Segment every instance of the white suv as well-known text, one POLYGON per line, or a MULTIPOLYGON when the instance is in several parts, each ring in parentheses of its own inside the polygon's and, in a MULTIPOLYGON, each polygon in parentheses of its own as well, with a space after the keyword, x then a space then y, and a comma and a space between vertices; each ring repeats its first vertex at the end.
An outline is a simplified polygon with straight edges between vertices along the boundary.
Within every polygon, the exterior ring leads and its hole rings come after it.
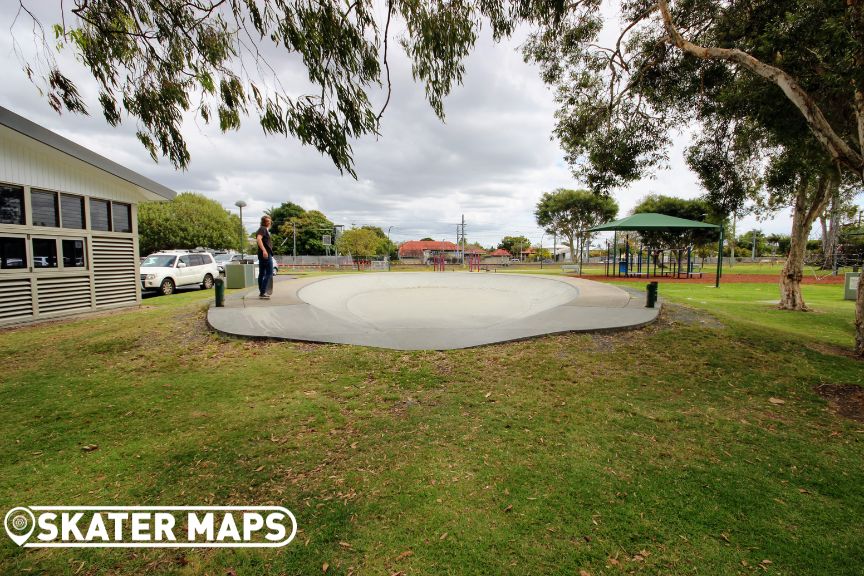
POLYGON ((195 285, 200 285, 202 289, 209 289, 213 287, 215 278, 219 276, 218 267, 209 253, 157 253, 149 256, 141 263, 141 281, 143 290, 157 290, 166 295, 172 294, 177 287, 195 285))

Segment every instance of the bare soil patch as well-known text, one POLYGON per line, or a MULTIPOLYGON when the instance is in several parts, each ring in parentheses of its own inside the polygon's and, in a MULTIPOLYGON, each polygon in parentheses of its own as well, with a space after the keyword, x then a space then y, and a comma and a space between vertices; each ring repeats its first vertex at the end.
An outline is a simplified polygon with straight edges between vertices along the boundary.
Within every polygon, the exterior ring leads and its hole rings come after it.
POLYGON ((813 388, 816 393, 827 400, 830 409, 837 414, 858 421, 864 422, 864 387, 856 385, 823 384, 813 388))

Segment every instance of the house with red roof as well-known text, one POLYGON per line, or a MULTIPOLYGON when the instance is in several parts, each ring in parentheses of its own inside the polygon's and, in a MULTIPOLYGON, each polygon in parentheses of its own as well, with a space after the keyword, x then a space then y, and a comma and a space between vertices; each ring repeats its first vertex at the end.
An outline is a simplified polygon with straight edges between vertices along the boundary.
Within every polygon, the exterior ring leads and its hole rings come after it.
POLYGON ((404 263, 412 263, 427 264, 435 256, 439 256, 443 255, 448 262, 455 262, 461 260, 461 249, 455 244, 448 241, 439 241, 411 240, 401 244, 398 252, 400 261, 404 263))
POLYGON ((510 252, 504 249, 499 248, 487 254, 483 259, 483 263, 498 264, 508 264, 512 256, 510 252))

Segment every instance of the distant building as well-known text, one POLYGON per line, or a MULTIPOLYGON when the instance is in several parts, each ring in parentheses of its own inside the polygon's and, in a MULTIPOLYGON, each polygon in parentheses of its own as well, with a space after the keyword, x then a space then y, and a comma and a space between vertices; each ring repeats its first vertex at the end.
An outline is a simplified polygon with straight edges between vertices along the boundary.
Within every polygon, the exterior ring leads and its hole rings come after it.
POLYGON ((424 264, 429 263, 433 256, 443 255, 448 262, 455 262, 461 260, 461 250, 456 244, 446 241, 417 241, 411 240, 401 244, 398 251, 399 260, 404 263, 424 264))
POLYGON ((528 248, 524 249, 521 249, 521 260, 526 261, 530 261, 536 259, 538 252, 533 248, 528 248))
POLYGON ((10 324, 98 310, 139 304, 141 296, 137 226, 137 204, 144 201, 169 200, 176 196, 174 191, 103 157, 0 106, 0 266, 0 325, 10 324))
POLYGON ((483 259, 483 263, 496 264, 501 264, 508 263, 512 257, 512 254, 508 251, 504 249, 497 249, 485 255, 483 259))

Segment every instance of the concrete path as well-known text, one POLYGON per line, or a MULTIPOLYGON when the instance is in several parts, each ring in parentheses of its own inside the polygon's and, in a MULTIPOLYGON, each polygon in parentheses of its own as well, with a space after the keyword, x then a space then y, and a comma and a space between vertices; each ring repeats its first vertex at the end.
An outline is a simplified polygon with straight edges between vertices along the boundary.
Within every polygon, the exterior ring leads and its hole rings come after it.
POLYGON ((359 274, 290 279, 276 282, 271 300, 260 300, 255 289, 239 298, 228 299, 224 308, 210 307, 207 321, 215 330, 234 335, 351 344, 403 350, 431 349, 446 350, 521 339, 558 332, 611 330, 642 326, 655 320, 660 310, 644 308, 644 298, 635 298, 622 289, 609 285, 571 277, 518 274, 408 272, 359 274))

